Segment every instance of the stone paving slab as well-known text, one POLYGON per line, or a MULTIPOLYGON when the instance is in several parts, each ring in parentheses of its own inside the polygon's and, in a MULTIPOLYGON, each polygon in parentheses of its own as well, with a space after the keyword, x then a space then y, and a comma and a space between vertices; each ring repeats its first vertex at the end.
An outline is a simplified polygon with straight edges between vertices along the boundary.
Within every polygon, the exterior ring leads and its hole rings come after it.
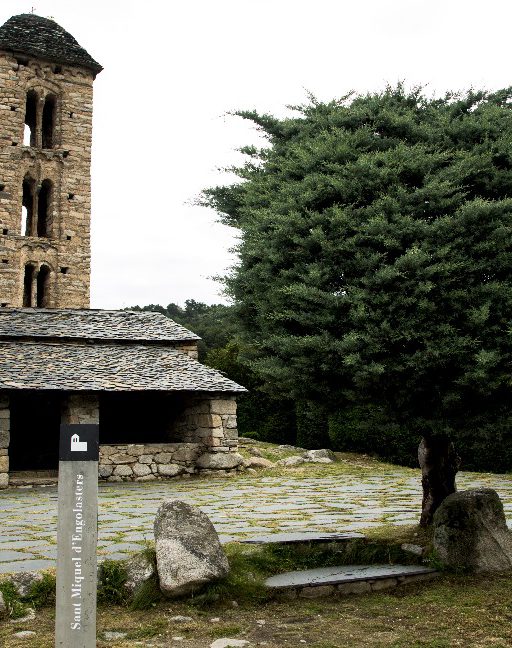
POLYGON ((357 565, 328 567, 283 573, 269 578, 265 582, 266 586, 273 589, 334 585, 363 581, 415 576, 436 573, 435 569, 414 565, 386 565, 357 565))
MULTIPOLYGON (((103 557, 124 557, 153 539, 153 522, 158 507, 164 498, 177 498, 200 507, 211 519, 224 542, 277 533, 313 532, 318 533, 337 533, 356 532, 385 524, 402 525, 414 524, 418 521, 422 498, 419 472, 398 469, 383 473, 362 475, 336 474, 319 477, 301 475, 280 477, 243 476, 229 480, 205 479, 181 481, 101 484, 99 490, 99 554, 103 557)), ((39 486, 32 488, 0 490, 0 572, 40 569, 56 565, 50 558, 55 553, 57 520, 57 490, 55 486, 39 486), (17 552, 16 561, 8 552, 17 552)), ((509 526, 512 522, 512 476, 462 473, 457 477, 458 489, 479 488, 494 488, 502 499, 509 526)))
POLYGON ((327 533, 301 532, 299 533, 276 533, 259 536, 255 536, 242 540, 241 543, 256 544, 286 544, 309 543, 321 543, 337 541, 346 541, 354 539, 365 539, 364 534, 358 533, 327 533))

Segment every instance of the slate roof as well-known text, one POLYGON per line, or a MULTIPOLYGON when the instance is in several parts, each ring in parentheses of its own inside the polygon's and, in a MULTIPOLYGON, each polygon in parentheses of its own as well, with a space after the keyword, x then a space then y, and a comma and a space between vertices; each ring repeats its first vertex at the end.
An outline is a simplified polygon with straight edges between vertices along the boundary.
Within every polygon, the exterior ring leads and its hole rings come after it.
POLYGON ((29 55, 57 63, 68 64, 84 67, 91 70, 95 75, 103 69, 101 65, 92 58, 78 43, 75 38, 53 20, 32 14, 22 14, 10 17, 0 28, 0 49, 29 55))
POLYGON ((191 341, 200 340, 198 336, 160 313, 150 312, 66 309, 47 309, 33 308, 13 309, 5 308, 0 310, 0 340, 27 338, 34 339, 79 339, 128 342, 162 342, 191 341))
POLYGON ((240 393, 247 390, 216 371, 202 365, 185 354, 167 346, 149 346, 100 343, 94 344, 63 342, 19 341, 0 341, 0 390, 23 390, 102 391, 112 392, 121 391, 188 391, 240 393))

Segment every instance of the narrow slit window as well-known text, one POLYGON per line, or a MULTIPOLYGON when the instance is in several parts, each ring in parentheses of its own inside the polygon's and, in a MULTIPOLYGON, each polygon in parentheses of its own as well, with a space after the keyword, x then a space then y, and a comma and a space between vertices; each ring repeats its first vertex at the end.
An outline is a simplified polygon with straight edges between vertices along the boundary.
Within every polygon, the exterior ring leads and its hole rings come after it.
POLYGON ((52 224, 51 213, 52 183, 48 180, 44 180, 41 186, 38 197, 38 209, 37 232, 37 237, 49 237, 51 233, 51 228, 52 224))
POLYGON ((49 267, 43 265, 40 269, 37 276, 37 308, 44 308, 48 306, 48 291, 49 285, 50 271, 49 267))
POLYGON ((23 186, 22 208, 21 225, 21 234, 27 236, 33 236, 33 221, 35 197, 35 181, 28 175, 24 177, 23 186))
POLYGON ((36 92, 31 90, 27 94, 26 102, 25 119, 24 139, 23 144, 26 146, 36 146, 36 126, 37 104, 37 96, 36 92))
POLYGON ((53 95, 48 95, 45 101, 42 116, 42 147, 46 149, 54 148, 55 143, 55 127, 56 105, 56 97, 53 95))
POLYGON ((34 278, 34 266, 30 265, 25 265, 24 281, 23 307, 32 307, 33 280, 34 278))

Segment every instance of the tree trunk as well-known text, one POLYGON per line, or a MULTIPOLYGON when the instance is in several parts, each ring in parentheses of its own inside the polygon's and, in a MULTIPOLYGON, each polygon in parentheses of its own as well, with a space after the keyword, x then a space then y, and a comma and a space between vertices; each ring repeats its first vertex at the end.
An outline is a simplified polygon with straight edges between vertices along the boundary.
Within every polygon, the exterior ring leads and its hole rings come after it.
POLYGON ((453 444, 447 437, 437 436, 425 436, 419 444, 418 457, 422 473, 422 483, 423 493, 422 512, 420 520, 420 526, 429 526, 432 522, 434 513, 446 497, 456 491, 455 477, 460 465, 460 461, 453 444))

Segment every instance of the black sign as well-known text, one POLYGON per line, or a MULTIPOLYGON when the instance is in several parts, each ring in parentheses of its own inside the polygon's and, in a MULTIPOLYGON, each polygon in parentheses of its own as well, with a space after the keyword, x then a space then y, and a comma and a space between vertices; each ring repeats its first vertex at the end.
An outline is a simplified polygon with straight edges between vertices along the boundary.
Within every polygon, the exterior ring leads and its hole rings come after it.
POLYGON ((64 461, 98 461, 99 457, 99 425, 95 424, 61 424, 60 429, 60 443, 59 460, 64 461))

